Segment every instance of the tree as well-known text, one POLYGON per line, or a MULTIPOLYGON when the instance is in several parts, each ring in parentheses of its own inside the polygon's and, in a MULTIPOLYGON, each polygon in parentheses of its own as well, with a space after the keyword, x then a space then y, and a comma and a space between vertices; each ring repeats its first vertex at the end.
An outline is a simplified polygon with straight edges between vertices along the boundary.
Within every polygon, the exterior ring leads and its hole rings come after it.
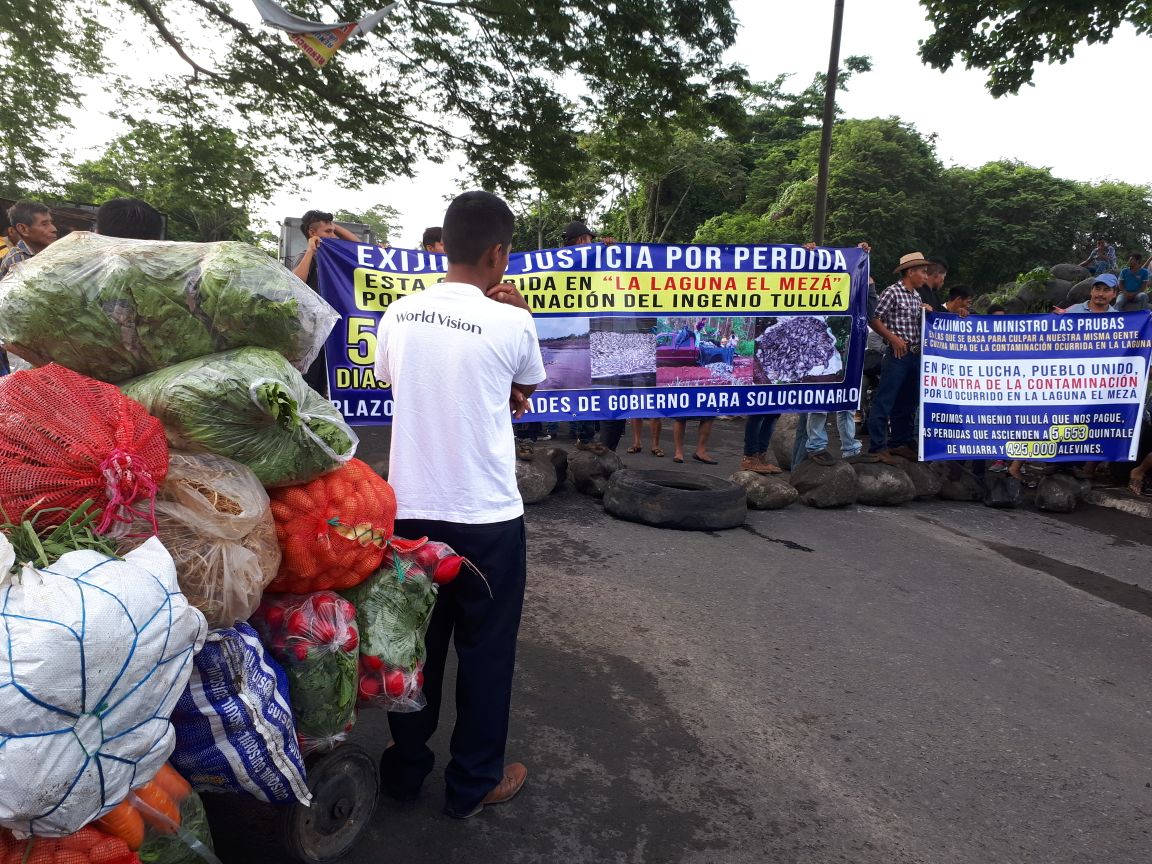
POLYGON ((1017 92, 1023 86, 1031 83, 1037 63, 1066 62, 1081 43, 1107 43, 1121 24, 1130 22, 1140 34, 1152 31, 1152 6, 1145 0, 1051 0, 1044 2, 1029 0, 920 0, 936 32, 920 43, 920 55, 925 62, 941 70, 948 70, 959 56, 967 68, 987 69, 989 76, 987 85, 994 97, 1017 92))
MULTIPOLYGON (((334 217, 336 221, 358 223, 366 225, 375 235, 379 242, 392 242, 399 229, 399 211, 393 206, 386 204, 380 204, 360 213, 344 210, 338 211, 334 217)), ((410 247, 405 244, 404 248, 418 248, 419 244, 416 237, 410 247)))
POLYGON ((72 166, 73 179, 62 186, 65 197, 75 201, 101 203, 109 198, 125 196, 142 198, 167 215, 169 238, 178 240, 209 241, 230 239, 251 240, 249 212, 258 202, 268 197, 281 179, 277 169, 264 165, 251 146, 241 142, 232 130, 213 124, 205 115, 199 115, 199 122, 174 124, 149 121, 129 121, 129 131, 111 142, 100 157, 72 166))
MULTIPOLYGON (((263 149, 293 155, 301 172, 326 170, 352 185, 410 174, 418 157, 442 160, 454 145, 464 150, 475 178, 486 186, 506 188, 518 185, 514 167, 521 164, 544 184, 564 178, 576 153, 577 132, 582 122, 609 123, 619 136, 683 113, 713 117, 734 101, 725 91, 743 81, 742 71, 725 65, 722 55, 734 40, 737 24, 728 0, 588 0, 577 4, 550 0, 407 0, 369 36, 350 40, 330 64, 315 70, 283 35, 236 19, 223 0, 204 0, 162 5, 155 0, 88 0, 96 10, 136 15, 157 41, 171 48, 187 63, 198 99, 225 107, 263 149), (563 76, 574 76, 583 86, 584 97, 574 102, 560 90, 563 76)), ((71 19, 63 19, 53 39, 37 41, 24 32, 0 44, 0 51, 35 57, 36 69, 62 68, 68 63, 98 71, 106 65, 98 40, 85 41, 71 19)), ((313 18, 332 16, 353 21, 381 4, 376 0, 349 0, 331 7, 290 0, 289 10, 313 18)), ((45 132, 36 109, 22 118, 33 134, 45 132)), ((148 104, 136 93, 127 113, 137 113, 148 104)))

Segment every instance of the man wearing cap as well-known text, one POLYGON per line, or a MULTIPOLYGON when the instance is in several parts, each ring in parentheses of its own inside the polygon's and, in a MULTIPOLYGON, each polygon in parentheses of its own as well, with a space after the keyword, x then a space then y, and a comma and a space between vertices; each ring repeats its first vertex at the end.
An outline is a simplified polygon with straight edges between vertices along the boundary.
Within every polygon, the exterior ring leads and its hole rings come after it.
POLYGON ((597 235, 584 223, 578 220, 573 220, 565 228, 562 234, 562 246, 568 246, 587 245, 595 242, 597 235))
POLYGON ((1053 311, 1058 314, 1065 313, 1103 313, 1117 311, 1114 305, 1118 289, 1118 279, 1114 274, 1104 273, 1096 277, 1087 301, 1075 304, 1064 309, 1054 308, 1053 311))
POLYGON ((915 413, 919 399, 920 342, 923 304, 918 290, 927 282, 929 262, 919 251, 903 255, 896 270, 901 279, 881 292, 870 327, 888 343, 882 360, 880 379, 873 401, 868 423, 870 442, 869 451, 878 455, 882 461, 892 463, 894 455, 914 460, 919 456, 913 442, 915 413))

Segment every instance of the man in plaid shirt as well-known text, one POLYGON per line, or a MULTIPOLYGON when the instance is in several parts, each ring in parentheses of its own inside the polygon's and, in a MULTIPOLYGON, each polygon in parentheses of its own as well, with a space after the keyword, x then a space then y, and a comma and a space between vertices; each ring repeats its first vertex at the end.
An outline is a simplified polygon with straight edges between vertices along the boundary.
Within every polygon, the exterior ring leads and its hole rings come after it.
POLYGON ((901 279, 883 291, 879 298, 874 316, 868 323, 887 343, 882 362, 879 383, 872 403, 868 426, 871 452, 891 464, 897 456, 913 460, 918 459, 918 450, 913 441, 915 430, 914 416, 919 402, 920 341, 923 304, 918 291, 927 283, 929 262, 919 251, 903 255, 896 270, 901 279))

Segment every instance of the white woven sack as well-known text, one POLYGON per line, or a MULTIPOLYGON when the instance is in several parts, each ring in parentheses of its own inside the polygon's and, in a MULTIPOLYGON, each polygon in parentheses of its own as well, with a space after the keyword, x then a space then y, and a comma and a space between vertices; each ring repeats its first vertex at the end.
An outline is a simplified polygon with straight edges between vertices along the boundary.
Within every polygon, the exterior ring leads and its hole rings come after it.
MULTIPOLYGON (((180 593, 171 556, 154 537, 119 561, 92 551, 69 552, 43 571, 25 565, 14 578, 0 574, 0 824, 22 835, 61 836, 72 833, 119 804, 132 789, 150 780, 172 752, 174 739, 169 717, 189 678, 194 654, 202 647, 208 629, 204 618, 180 593)), ((0 573, 7 574, 15 557, 9 542, 0 534, 0 573)))

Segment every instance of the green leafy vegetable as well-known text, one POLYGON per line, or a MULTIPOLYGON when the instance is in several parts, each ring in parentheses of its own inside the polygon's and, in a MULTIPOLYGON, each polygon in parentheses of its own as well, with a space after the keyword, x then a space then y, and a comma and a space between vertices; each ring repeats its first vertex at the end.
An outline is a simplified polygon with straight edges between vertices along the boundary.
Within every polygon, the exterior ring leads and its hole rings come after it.
POLYGON ((278 353, 262 348, 243 348, 181 363, 121 384, 122 391, 163 422, 170 444, 177 448, 214 453, 231 458, 251 468, 265 486, 303 484, 353 457, 359 439, 331 403, 307 386, 302 376, 278 353))
POLYGON ((38 567, 48 567, 65 553, 78 550, 93 550, 112 558, 117 558, 115 544, 97 535, 95 531, 95 523, 102 511, 93 508, 94 500, 88 499, 68 515, 64 522, 49 528, 37 527, 38 521, 47 514, 65 512, 65 508, 49 508, 38 511, 29 510, 22 515, 19 522, 14 522, 4 513, 5 522, 0 525, 0 531, 6 535, 15 553, 16 566, 29 562, 38 567))
POLYGON ((247 244, 230 242, 204 244, 127 240, 74 231, 21 266, 0 288, 0 339, 10 351, 38 365, 53 361, 99 380, 117 382, 207 354, 248 346, 264 347, 278 352, 299 369, 308 368, 338 316, 327 303, 277 262, 247 244))

